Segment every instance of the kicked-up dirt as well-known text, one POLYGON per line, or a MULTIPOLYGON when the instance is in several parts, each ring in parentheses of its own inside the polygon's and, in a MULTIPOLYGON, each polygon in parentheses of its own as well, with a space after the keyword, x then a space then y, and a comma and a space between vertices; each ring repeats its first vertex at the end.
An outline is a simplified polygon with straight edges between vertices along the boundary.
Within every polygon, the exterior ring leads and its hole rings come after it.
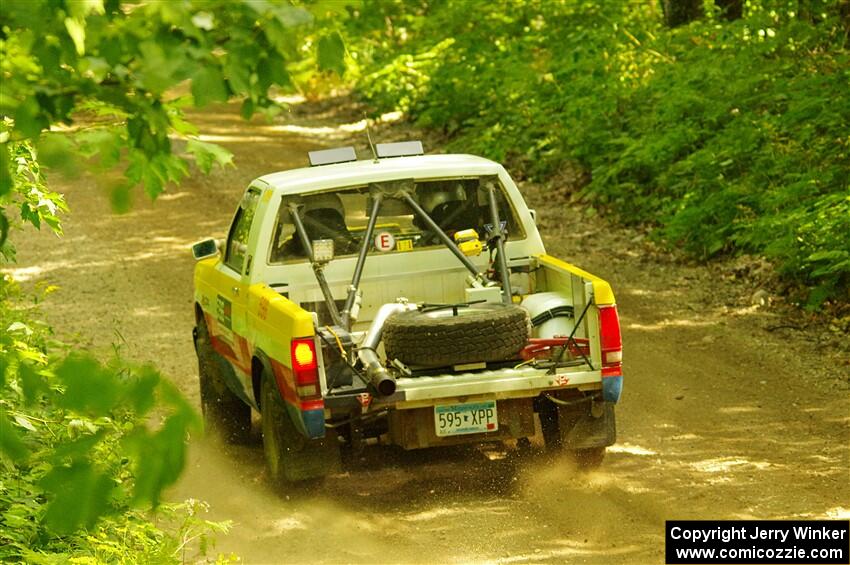
MULTIPOLYGON (((619 439, 599 471, 579 475, 566 460, 552 460, 541 453, 519 456, 512 449, 487 447, 404 453, 387 447, 371 447, 342 474, 306 489, 277 492, 266 481, 260 435, 248 446, 225 447, 207 440, 194 440, 184 477, 169 493, 169 499, 199 498, 211 504, 210 519, 232 521, 232 532, 218 537, 216 551, 237 553, 247 563, 663 563, 665 519, 833 518, 850 516, 850 376, 846 328, 827 339, 771 312, 767 293, 744 286, 721 267, 688 266, 653 251, 640 234, 612 226, 536 186, 526 186, 549 251, 611 281, 619 302, 625 348, 625 390, 617 410, 619 439)), ((241 193, 251 179, 267 172, 306 165, 306 151, 352 141, 365 146, 362 124, 335 104, 293 104, 289 113, 273 123, 241 121, 236 108, 222 106, 193 116, 207 139, 233 150, 238 167, 197 175, 151 204, 140 195, 130 214, 112 215, 102 179, 55 180, 54 188, 65 192, 72 211, 65 219, 65 238, 30 231, 15 234, 20 262, 11 271, 22 282, 42 281, 59 286, 44 310, 62 337, 108 355, 114 344, 130 359, 153 362, 198 404, 196 363, 191 336, 193 323, 191 243, 208 236, 224 237, 241 193)))

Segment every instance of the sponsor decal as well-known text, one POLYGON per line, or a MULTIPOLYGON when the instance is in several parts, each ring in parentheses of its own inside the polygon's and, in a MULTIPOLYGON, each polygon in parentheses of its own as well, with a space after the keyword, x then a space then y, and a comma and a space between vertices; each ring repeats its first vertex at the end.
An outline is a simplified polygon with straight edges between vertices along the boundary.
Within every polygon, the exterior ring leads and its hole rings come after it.
POLYGON ((222 296, 218 294, 216 305, 216 319, 222 326, 228 329, 232 329, 232 306, 231 302, 222 296))
POLYGON ((258 307, 258 316, 260 320, 266 320, 268 315, 269 301, 267 297, 262 297, 259 302, 258 307))
POLYGON ((387 252, 393 250, 395 247, 395 238, 391 233, 387 232, 380 232, 374 236, 374 244, 376 249, 382 252, 387 252))

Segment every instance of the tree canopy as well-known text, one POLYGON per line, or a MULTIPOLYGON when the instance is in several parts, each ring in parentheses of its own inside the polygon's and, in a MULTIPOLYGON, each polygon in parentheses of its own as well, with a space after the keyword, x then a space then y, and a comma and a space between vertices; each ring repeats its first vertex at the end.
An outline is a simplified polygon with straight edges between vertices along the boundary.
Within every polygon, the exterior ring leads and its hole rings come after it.
MULTIPOLYGON (((168 182, 178 183, 188 174, 190 162, 206 173, 212 166, 230 164, 231 156, 222 148, 197 140, 195 127, 184 119, 182 109, 189 105, 199 107, 236 98, 241 101, 242 116, 248 118, 258 111, 273 117, 280 110, 269 89, 292 87, 290 69, 300 63, 342 74, 344 51, 338 33, 315 33, 313 12, 286 3, 258 1, 231 2, 226 0, 124 3, 117 0, 7 0, 0 6, 3 89, 0 93, 0 216, 14 202, 21 207, 21 219, 38 225, 43 221, 56 227, 56 209, 62 207, 60 195, 45 190, 34 157, 44 164, 75 173, 80 155, 100 170, 123 166, 124 180, 111 187, 113 203, 117 210, 127 209, 131 190, 139 186, 151 197, 156 197, 168 182)), ((312 5, 316 14, 327 13, 323 3, 312 5)))

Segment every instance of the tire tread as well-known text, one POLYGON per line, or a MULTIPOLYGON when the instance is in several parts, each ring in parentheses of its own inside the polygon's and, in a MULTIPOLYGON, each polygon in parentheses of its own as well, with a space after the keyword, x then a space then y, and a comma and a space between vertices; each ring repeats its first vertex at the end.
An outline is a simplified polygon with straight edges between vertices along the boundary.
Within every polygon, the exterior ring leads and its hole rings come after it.
POLYGON ((409 365, 432 366, 444 366, 475 362, 490 362, 515 358, 520 350, 526 345, 529 335, 529 321, 527 312, 518 306, 498 304, 482 304, 477 307, 474 314, 462 316, 430 317, 417 310, 400 313, 388 318, 383 328, 383 340, 388 359, 397 359, 409 365))

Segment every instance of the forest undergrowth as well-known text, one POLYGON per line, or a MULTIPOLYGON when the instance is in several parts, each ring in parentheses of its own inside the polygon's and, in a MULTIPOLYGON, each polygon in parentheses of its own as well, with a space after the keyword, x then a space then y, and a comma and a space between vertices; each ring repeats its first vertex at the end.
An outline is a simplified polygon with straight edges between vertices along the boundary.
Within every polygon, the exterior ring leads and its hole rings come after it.
POLYGON ((581 200, 591 213, 601 209, 625 225, 646 227, 656 239, 701 261, 749 253, 765 257, 775 265, 783 293, 807 308, 844 307, 850 300, 850 75, 848 6, 840 1, 750 0, 741 18, 727 22, 708 10, 704 18, 672 29, 665 26, 660 9, 655 3, 521 0, 475 3, 474 18, 465 2, 368 2, 347 21, 358 94, 379 113, 401 109, 418 126, 438 131, 449 138, 446 150, 479 154, 506 163, 514 173, 548 183, 554 194, 581 200))

